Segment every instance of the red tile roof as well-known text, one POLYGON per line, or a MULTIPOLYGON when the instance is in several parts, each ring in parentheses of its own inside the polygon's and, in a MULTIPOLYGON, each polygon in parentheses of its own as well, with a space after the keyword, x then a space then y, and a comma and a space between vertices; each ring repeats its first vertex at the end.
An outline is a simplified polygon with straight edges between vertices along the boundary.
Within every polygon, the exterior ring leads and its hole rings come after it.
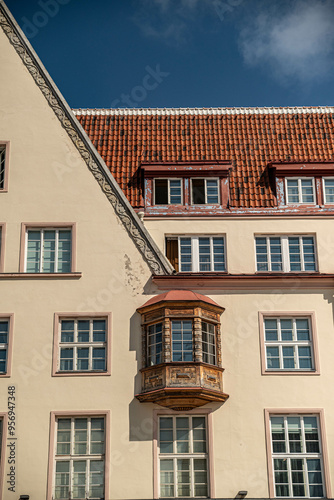
POLYGON ((220 307, 217 303, 210 298, 195 292, 188 290, 169 290, 169 291, 157 295, 148 300, 140 309, 153 305, 157 303, 168 301, 172 302, 179 301, 201 301, 215 306, 220 307))
POLYGON ((139 168, 142 162, 164 162, 206 160, 214 161, 221 160, 231 161, 232 167, 230 178, 230 206, 235 207, 272 207, 275 203, 272 184, 269 180, 268 163, 274 161, 310 161, 317 162, 334 160, 334 108, 330 107, 312 108, 227 108, 205 109, 148 109, 74 110, 75 114, 132 205, 136 208, 143 207, 142 177, 139 168))

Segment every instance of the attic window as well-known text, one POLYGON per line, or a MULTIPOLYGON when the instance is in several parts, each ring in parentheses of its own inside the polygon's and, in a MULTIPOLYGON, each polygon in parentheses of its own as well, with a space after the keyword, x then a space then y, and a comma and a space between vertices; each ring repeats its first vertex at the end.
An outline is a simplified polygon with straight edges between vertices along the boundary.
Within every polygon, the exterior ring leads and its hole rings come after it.
POLYGON ((219 204, 218 183, 218 179, 195 178, 191 180, 192 192, 192 205, 203 204, 219 204))
POLYGON ((167 205, 182 204, 182 183, 181 179, 154 179, 154 205, 167 205))
POLYGON ((331 181, 334 173, 334 162, 320 162, 316 163, 306 162, 299 162, 295 163, 285 162, 273 163, 269 166, 274 170, 274 175, 276 179, 276 193, 278 206, 291 205, 299 206, 301 210, 306 205, 321 206, 329 203, 333 203, 334 199, 333 195, 334 191, 331 181))

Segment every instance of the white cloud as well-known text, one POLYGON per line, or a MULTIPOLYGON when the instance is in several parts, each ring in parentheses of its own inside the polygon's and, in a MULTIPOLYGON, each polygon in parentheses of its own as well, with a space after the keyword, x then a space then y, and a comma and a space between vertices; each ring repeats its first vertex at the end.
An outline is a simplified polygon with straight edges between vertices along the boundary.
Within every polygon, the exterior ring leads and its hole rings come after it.
POLYGON ((134 22, 140 29, 145 36, 162 40, 168 43, 179 45, 189 39, 192 23, 201 18, 200 14, 204 12, 216 15, 214 6, 217 0, 141 0, 140 4, 140 8, 133 17, 134 22))
POLYGON ((290 4, 289 8, 284 12, 264 12, 251 19, 248 19, 248 26, 241 31, 239 41, 242 54, 246 63, 252 66, 261 66, 270 68, 273 75, 285 83, 305 82, 307 84, 311 83, 327 76, 333 67, 334 41, 334 5, 332 0, 323 1, 317 0, 299 0, 290 4))

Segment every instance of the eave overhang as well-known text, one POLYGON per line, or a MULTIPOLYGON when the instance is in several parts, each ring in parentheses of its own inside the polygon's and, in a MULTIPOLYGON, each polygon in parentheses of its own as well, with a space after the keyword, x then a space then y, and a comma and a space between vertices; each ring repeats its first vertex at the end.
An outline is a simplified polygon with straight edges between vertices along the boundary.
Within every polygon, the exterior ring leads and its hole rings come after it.
POLYGON ((230 161, 218 160, 220 161, 187 161, 183 162, 179 161, 173 162, 142 162, 141 169, 143 171, 146 178, 151 177, 168 176, 191 177, 202 177, 207 175, 221 177, 227 177, 229 173, 229 169, 233 166, 230 161))
POLYGON ((329 289, 334 288, 334 274, 314 273, 275 273, 241 274, 236 275, 219 273, 178 273, 172 276, 153 276, 153 283, 157 285, 160 290, 171 289, 181 289, 188 288, 192 290, 269 290, 277 289, 288 290, 294 292, 300 290, 323 289, 329 289))
POLYGON ((334 162, 327 161, 319 162, 307 162, 303 161, 287 162, 276 162, 274 161, 270 163, 267 166, 275 171, 276 176, 282 177, 295 175, 302 176, 329 175, 334 175, 334 162))

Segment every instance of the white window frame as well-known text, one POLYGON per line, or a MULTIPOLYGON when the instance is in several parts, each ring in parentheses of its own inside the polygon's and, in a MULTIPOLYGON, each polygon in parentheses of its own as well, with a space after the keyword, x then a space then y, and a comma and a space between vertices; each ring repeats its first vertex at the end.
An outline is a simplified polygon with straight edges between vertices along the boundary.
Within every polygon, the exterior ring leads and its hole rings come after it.
POLYGON ((280 315, 274 316, 266 316, 264 313, 263 320, 263 332, 265 363, 265 370, 272 372, 278 372, 291 371, 295 372, 302 371, 310 372, 315 371, 315 361, 313 343, 312 321, 310 317, 306 315, 304 316, 284 316, 280 315), (311 357, 311 368, 299 368, 299 362, 298 347, 310 347, 311 357), (296 319, 308 320, 309 340, 302 341, 297 339, 296 319), (276 320, 277 324, 278 340, 271 341, 266 339, 265 319, 276 320), (268 366, 267 351, 267 347, 278 347, 280 367, 278 368, 271 368, 268 366), (294 347, 295 368, 284 368, 283 363, 283 347, 294 347), (281 333, 281 321, 286 319, 292 321, 293 335, 293 341, 288 341, 282 340, 281 333))
POLYGON ((310 414, 295 413, 291 414, 287 413, 270 413, 269 418, 269 437, 271 445, 271 463, 273 478, 273 486, 276 498, 326 498, 326 487, 323 454, 323 448, 319 414, 308 413, 310 414), (306 450, 304 422, 304 417, 313 417, 317 419, 317 424, 319 447, 319 453, 303 451, 304 452, 292 452, 288 451, 284 452, 273 452, 272 428, 271 419, 273 417, 280 417, 284 419, 285 449, 289 451, 289 441, 287 419, 289 417, 299 417, 301 420, 301 431, 302 449, 306 450), (321 466, 321 473, 323 493, 324 493, 323 497, 310 497, 309 492, 308 470, 306 464, 306 459, 319 459, 321 466), (289 497, 276 497, 276 486, 274 460, 276 459, 281 459, 286 460, 288 464, 287 469, 288 477, 289 497), (303 460, 304 464, 304 477, 305 497, 294 497, 292 490, 292 479, 290 461, 292 459, 296 459, 303 460))
POLYGON ((163 206, 163 204, 156 204, 156 200, 155 197, 156 191, 155 184, 156 180, 167 180, 168 184, 167 186, 168 194, 168 205, 177 205, 175 206, 183 205, 183 185, 182 178, 176 178, 160 177, 159 177, 154 178, 153 186, 154 184, 153 193, 153 205, 158 206, 163 206), (180 181, 181 198, 181 202, 179 203, 171 203, 170 190, 170 181, 176 181, 176 180, 180 181))
POLYGON ((315 181, 314 177, 285 177, 285 184, 286 204, 289 205, 315 205, 316 203, 316 198, 315 181), (303 202, 302 199, 302 180, 312 180, 313 198, 313 202, 303 202), (298 195, 299 201, 297 202, 290 202, 288 198, 288 182, 289 180, 293 180, 298 181, 298 195))
POLYGON ((64 373, 106 373, 108 365, 108 322, 109 318, 106 316, 97 317, 62 317, 59 319, 58 332, 58 350, 57 373, 63 374, 64 373), (105 368, 102 370, 97 370, 92 368, 93 360, 93 348, 105 348, 105 368), (74 342, 61 342, 62 325, 62 321, 74 321, 74 342), (61 349, 73 349, 73 370, 61 370, 60 366, 61 364, 61 349), (105 320, 105 341, 93 342, 93 321, 105 320), (78 359, 77 352, 81 348, 88 348, 89 352, 88 365, 88 370, 80 370, 76 368, 78 359), (89 342, 78 342, 78 321, 89 321, 89 342))
POLYGON ((156 336, 157 334, 156 329, 157 325, 161 325, 161 333, 162 337, 161 346, 162 350, 161 351, 161 363, 163 362, 164 350, 164 325, 162 321, 158 321, 158 322, 147 325, 146 330, 146 367, 158 365, 160 363, 156 363, 157 352, 156 351, 156 346, 160 344, 155 342, 150 344, 149 342, 149 338, 154 336, 154 340, 156 341, 156 336), (154 353, 151 357, 151 363, 150 361, 149 347, 153 347, 154 345, 154 353), (151 335, 150 332, 150 328, 153 328, 153 332, 151 335), (156 361, 152 363, 152 360, 156 361))
POLYGON ((179 414, 175 415, 165 414, 159 415, 158 420, 158 437, 157 441, 158 451, 158 484, 159 498, 185 498, 178 495, 177 466, 177 459, 186 459, 190 460, 190 496, 186 498, 206 498, 210 497, 210 465, 209 460, 210 456, 208 446, 209 448, 208 417, 204 414, 200 414, 192 413, 187 415, 179 414), (174 493, 174 497, 165 497, 161 496, 160 461, 165 459, 173 461, 174 493), (194 492, 194 488, 195 484, 194 479, 194 469, 193 465, 194 459, 206 459, 207 475, 207 497, 199 496, 195 497, 194 492), (176 418, 180 417, 186 417, 190 419, 191 424, 189 430, 189 453, 177 453, 176 442, 177 444, 176 433, 176 418), (160 426, 161 418, 173 418, 173 453, 160 453, 160 426), (200 417, 205 419, 205 433, 206 453, 195 453, 193 450, 193 433, 192 418, 194 417, 200 417))
POLYGON ((216 366, 217 364, 217 329, 216 325, 202 318, 201 320, 202 350, 202 359, 206 356, 208 357, 209 361, 205 361, 203 360, 203 362, 216 366), (203 333, 207 333, 209 336, 213 333, 209 331, 204 332, 203 325, 204 324, 208 325, 208 330, 210 330, 210 326, 213 327, 213 331, 214 343, 209 342, 205 342, 203 339, 203 333), (213 347, 213 353, 207 352, 209 351, 209 346, 213 347), (204 344, 208 350, 208 351, 204 352, 204 344), (210 359, 211 357, 213 361, 211 364, 210 359))
POLYGON ((179 267, 179 272, 197 272, 201 273, 210 272, 226 272, 226 239, 225 235, 210 235, 202 234, 200 235, 184 235, 178 236, 178 245, 179 267), (210 238, 210 271, 200 271, 199 250, 199 238, 210 238), (215 271, 214 268, 213 238, 223 238, 224 244, 224 271, 215 271), (191 238, 191 271, 182 271, 181 269, 182 265, 181 258, 181 238, 191 238))
POLYGON ((290 234, 286 235, 274 234, 256 234, 254 239, 255 249, 256 267, 256 271, 260 273, 267 272, 274 272, 283 273, 308 272, 313 273, 318 271, 318 262, 317 251, 316 238, 314 234, 290 234), (300 251, 301 261, 301 266, 303 268, 299 271, 290 271, 290 261, 289 242, 289 238, 299 238, 300 251), (282 271, 271 270, 271 265, 270 238, 280 238, 281 244, 282 266, 282 271), (303 237, 313 238, 314 249, 315 263, 315 270, 305 270, 304 252, 302 240, 303 237), (266 238, 267 245, 268 267, 267 271, 258 270, 256 240, 258 238, 266 238))
POLYGON ((86 467, 85 500, 96 497, 89 497, 90 477, 89 467, 91 461, 99 461, 103 462, 104 468, 104 482, 103 487, 105 496, 106 486, 106 463, 107 427, 106 414, 100 415, 88 415, 84 414, 77 414, 74 416, 64 414, 60 416, 56 415, 54 430, 54 454, 53 477, 53 492, 52 499, 56 498, 55 494, 56 480, 56 467, 58 462, 70 462, 70 478, 69 491, 71 492, 73 485, 73 463, 77 461, 86 461, 86 467), (91 423, 92 419, 104 419, 104 454, 96 454, 90 453, 91 449, 91 423), (77 419, 87 419, 87 447, 88 449, 86 454, 74 454, 74 438, 75 420, 77 419), (71 420, 70 443, 70 454, 57 454, 58 422, 65 419, 66 420, 71 420))
POLYGON ((221 179, 214 177, 196 177, 189 179, 191 180, 190 185, 190 195, 191 205, 220 205, 220 185, 219 180, 221 179), (193 180, 204 180, 205 202, 206 203, 200 204, 195 204, 193 200, 193 188, 192 184, 193 180), (217 203, 209 203, 207 200, 207 181, 216 181, 217 183, 217 189, 218 199, 217 203))
POLYGON ((32 271, 28 271, 29 273, 32 272, 36 274, 41 273, 50 273, 46 271, 43 271, 44 255, 43 256, 44 248, 44 233, 47 231, 55 231, 55 269, 49 274, 58 273, 62 275, 63 271, 58 271, 58 263, 59 241, 59 231, 69 231, 71 234, 70 266, 70 271, 65 271, 65 275, 68 272, 72 272, 73 264, 73 226, 66 226, 52 227, 40 227, 28 226, 26 227, 25 236, 24 263, 24 272, 27 272, 28 246, 28 236, 30 231, 40 232, 41 236, 41 246, 40 253, 39 270, 36 272, 32 271))
POLYGON ((322 177, 322 182, 323 194, 324 204, 334 204, 334 201, 332 202, 327 201, 326 196, 326 185, 325 187, 326 180, 330 180, 334 181, 334 177, 322 177))

